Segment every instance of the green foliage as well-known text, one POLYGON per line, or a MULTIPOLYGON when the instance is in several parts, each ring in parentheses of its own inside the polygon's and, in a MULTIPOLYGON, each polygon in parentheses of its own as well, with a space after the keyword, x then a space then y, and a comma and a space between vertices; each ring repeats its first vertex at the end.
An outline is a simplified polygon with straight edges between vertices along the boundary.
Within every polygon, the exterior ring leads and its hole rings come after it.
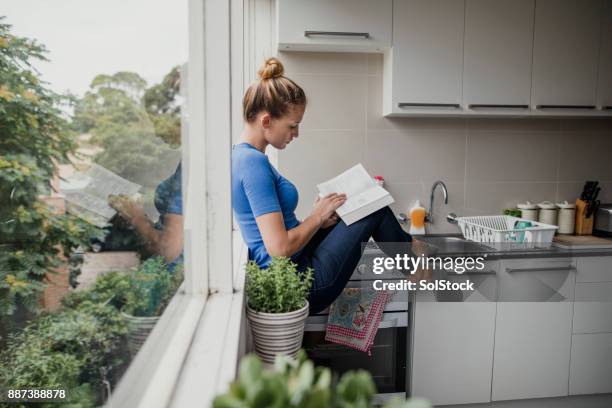
POLYGON ((9 337, 6 348, 0 353, 0 388, 51 388, 68 390, 74 407, 90 407, 102 403, 100 386, 103 380, 107 380, 112 384, 116 383, 129 360, 126 345, 127 324, 120 314, 122 310, 130 314, 151 316, 160 314, 176 291, 183 279, 182 268, 178 267, 171 273, 162 257, 146 259, 136 270, 121 272, 110 272, 98 276, 91 288, 72 292, 62 300, 64 308, 60 311, 41 315, 31 322, 21 331, 9 337))
POLYGON ((247 277, 246 290, 249 306, 256 311, 268 313, 284 313, 300 309, 305 305, 313 279, 313 271, 310 267, 305 271, 298 271, 296 264, 286 257, 273 257, 268 269, 262 269, 252 260, 246 266, 246 273, 247 277))
POLYGON ((157 84, 147 89, 144 94, 143 99, 144 105, 148 113, 159 115, 164 114, 171 114, 175 115, 180 113, 180 109, 176 104, 176 98, 180 91, 180 71, 178 66, 172 68, 170 72, 166 75, 160 84, 157 84))
POLYGON ((182 282, 183 278, 182 267, 177 267, 173 272, 169 272, 166 264, 162 257, 155 257, 147 260, 135 271, 128 274, 130 287, 126 294, 123 311, 134 316, 159 316, 163 311, 182 282))
POLYGON ((117 379, 127 360, 125 352, 124 337, 127 331, 126 325, 116 309, 110 306, 83 302, 75 309, 66 309, 59 312, 41 315, 18 333, 10 336, 6 347, 0 354, 0 388, 25 389, 66 389, 71 402, 75 406, 89 407, 101 402, 98 394, 98 388, 103 379, 117 379), (107 370, 103 375, 101 368, 107 370))
POLYGON ((369 373, 363 370, 354 371, 345 373, 340 380, 337 386, 337 393, 339 404, 342 408, 363 407, 368 407, 373 396, 376 392, 376 388, 369 373))
POLYGON ((95 162, 127 179, 153 189, 175 166, 181 153, 171 147, 177 147, 180 143, 180 118, 178 109, 173 105, 176 91, 170 86, 179 79, 171 80, 179 73, 175 68, 161 84, 147 89, 145 80, 135 73, 129 72, 119 72, 113 75, 98 75, 92 82, 89 90, 82 99, 76 101, 74 107, 73 127, 80 132, 88 132, 92 134, 91 143, 103 149, 94 157, 95 162))
MULTIPOLYGON (((372 400, 377 391, 370 374, 362 370, 345 372, 337 384, 333 384, 331 371, 327 368, 315 367, 312 361, 308 360, 304 351, 300 350, 297 360, 293 360, 285 356, 277 356, 273 371, 265 370, 260 360, 252 354, 243 358, 240 365, 238 379, 231 384, 227 393, 215 397, 212 408, 317 408, 321 407, 340 408, 373 408, 372 400)), ((396 398, 384 406, 390 408, 431 408, 430 404, 422 400, 404 401, 396 398)))
POLYGON ((93 287, 85 290, 73 292, 64 298, 62 302, 65 307, 74 308, 88 302, 95 304, 107 304, 112 306, 116 309, 135 316, 159 316, 163 311, 173 296, 183 280, 183 268, 179 265, 171 273, 162 257, 154 257, 147 260, 134 270, 123 272, 114 271, 98 276, 93 287))
POLYGON ((11 35, 10 27, 0 18, 0 282, 0 317, 13 314, 20 304, 35 312, 38 294, 45 287, 41 283, 44 276, 67 259, 76 247, 87 245, 91 237, 98 234, 97 229, 74 217, 67 215, 59 215, 39 197, 50 192, 50 183, 58 163, 65 163, 76 147, 74 136, 70 131, 58 108, 63 99, 49 90, 40 82, 32 65, 33 60, 45 60, 46 49, 35 41, 11 35))
POLYGON ((74 309, 87 302, 94 304, 104 304, 112 306, 119 311, 124 306, 130 290, 130 279, 129 274, 125 272, 111 271, 97 276, 96 281, 92 287, 84 290, 73 291, 62 299, 62 303, 64 307, 74 309))
POLYGON ((180 108, 177 103, 177 97, 180 91, 180 71, 177 65, 166 75, 160 84, 154 85, 146 90, 143 97, 143 102, 146 110, 149 114, 154 125, 156 134, 164 141, 172 146, 178 146, 180 143, 180 108))

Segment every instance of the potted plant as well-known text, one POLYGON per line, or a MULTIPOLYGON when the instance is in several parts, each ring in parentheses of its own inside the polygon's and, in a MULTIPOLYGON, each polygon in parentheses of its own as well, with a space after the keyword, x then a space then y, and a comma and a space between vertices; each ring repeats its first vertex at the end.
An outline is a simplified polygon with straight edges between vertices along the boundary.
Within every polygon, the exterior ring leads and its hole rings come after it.
POLYGON ((247 303, 246 312, 251 329, 256 353, 265 363, 270 364, 274 362, 275 355, 280 354, 295 357, 302 343, 305 319, 308 315, 309 305, 307 299, 313 279, 313 272, 311 268, 302 272, 297 270, 297 265, 288 258, 284 257, 273 257, 268 269, 261 269, 255 262, 251 261, 246 265, 246 273, 247 277, 246 286, 247 303))
POLYGON ((121 313, 128 323, 128 347, 132 355, 136 354, 159 319, 161 314, 182 282, 182 268, 176 268, 172 273, 168 269, 166 263, 161 256, 149 259, 141 264, 137 270, 128 273, 129 288, 124 294, 125 298, 121 313))
MULTIPOLYGON (((301 349, 296 360, 283 356, 278 356, 272 371, 263 370, 261 361, 255 355, 248 355, 242 359, 237 380, 232 383, 226 393, 216 397, 213 402, 213 408, 231 408, 240 407, 244 408, 295 407, 303 408, 314 407, 349 408, 369 408, 374 406, 373 398, 377 391, 371 376, 367 371, 361 370, 345 372, 337 382, 333 381, 332 374, 329 368, 315 367, 312 361, 308 360, 305 352, 301 349)), ((385 404, 384 408, 431 408, 431 404, 423 400, 417 399, 406 400, 396 397, 385 404)))

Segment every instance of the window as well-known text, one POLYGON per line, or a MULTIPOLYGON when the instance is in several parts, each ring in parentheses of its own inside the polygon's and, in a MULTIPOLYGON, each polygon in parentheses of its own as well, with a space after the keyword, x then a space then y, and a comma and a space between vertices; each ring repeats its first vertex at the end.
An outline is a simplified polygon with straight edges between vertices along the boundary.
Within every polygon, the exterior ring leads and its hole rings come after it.
MULTIPOLYGON (((189 157, 198 146, 181 147, 181 141, 188 142, 190 122, 187 116, 188 65, 187 1, 92 1, 83 3, 64 0, 52 2, 5 0, 0 25, 0 276, 0 392, 14 388, 66 390, 52 398, 58 401, 68 399, 90 407, 102 404, 111 396, 136 357, 145 352, 143 344, 162 322, 165 314, 179 313, 183 293, 200 293, 200 307, 206 296, 205 267, 195 277, 188 265, 199 262, 201 255, 189 252, 203 233, 204 220, 186 216, 191 201, 203 198, 202 189, 191 189, 189 184, 200 181, 191 172, 198 168, 197 157, 189 157)), ((201 309, 194 308, 192 321, 196 322, 201 309)), ((147 346, 163 344, 163 335, 147 346)))

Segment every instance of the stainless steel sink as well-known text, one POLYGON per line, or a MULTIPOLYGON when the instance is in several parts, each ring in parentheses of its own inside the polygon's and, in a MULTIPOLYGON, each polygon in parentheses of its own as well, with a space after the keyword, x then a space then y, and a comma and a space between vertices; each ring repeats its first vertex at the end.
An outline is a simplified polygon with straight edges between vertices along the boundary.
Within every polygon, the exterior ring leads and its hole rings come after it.
POLYGON ((421 241, 422 241, 431 246, 436 248, 438 253, 471 253, 490 252, 494 250, 486 246, 465 239, 460 237, 452 236, 420 236, 414 238, 421 241))

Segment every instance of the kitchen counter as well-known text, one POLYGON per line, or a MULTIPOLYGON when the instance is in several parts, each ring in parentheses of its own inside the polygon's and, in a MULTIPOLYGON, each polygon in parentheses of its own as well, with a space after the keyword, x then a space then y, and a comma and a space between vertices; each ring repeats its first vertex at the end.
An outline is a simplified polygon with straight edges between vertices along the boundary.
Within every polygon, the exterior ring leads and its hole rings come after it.
MULTIPOLYGON (((431 251, 429 255, 449 257, 465 257, 470 256, 475 257, 484 256, 488 260, 510 259, 523 258, 557 258, 580 257, 607 256, 612 256, 612 248, 602 249, 568 249, 556 247, 554 244, 549 248, 545 249, 541 248, 518 250, 497 250, 482 244, 470 241, 464 239, 461 234, 431 234, 433 235, 417 236, 413 237, 415 241, 419 241, 426 244, 426 247, 431 251), (440 238, 450 238, 453 242, 449 244, 439 244, 440 238)), ((364 253, 373 255, 382 253, 375 243, 369 242, 364 253)))

